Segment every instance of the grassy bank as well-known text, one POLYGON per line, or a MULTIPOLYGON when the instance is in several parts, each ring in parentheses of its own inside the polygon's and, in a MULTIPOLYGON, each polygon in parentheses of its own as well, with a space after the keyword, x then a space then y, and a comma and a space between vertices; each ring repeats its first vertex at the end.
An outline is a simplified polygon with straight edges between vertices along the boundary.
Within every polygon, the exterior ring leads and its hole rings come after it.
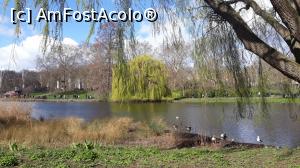
POLYGON ((299 167, 300 165, 300 149, 251 148, 221 148, 214 144, 192 148, 176 149, 176 144, 181 141, 173 132, 166 132, 167 126, 162 120, 157 119, 149 123, 134 122, 131 118, 116 118, 104 120, 96 120, 90 123, 74 118, 69 118, 61 120, 40 121, 30 119, 30 106, 25 107, 15 102, 11 104, 0 104, 0 167, 85 167, 299 167))
POLYGON ((24 108, 24 105, 17 102, 5 103, 0 103, 0 144, 5 144, 12 142, 28 146, 37 145, 52 147, 56 147, 68 145, 71 143, 81 143, 87 140, 95 143, 108 144, 126 144, 130 143, 149 144, 160 146, 161 142, 170 141, 171 136, 160 136, 167 127, 165 123, 160 119, 153 119, 150 123, 135 122, 130 118, 125 117, 121 118, 114 118, 98 120, 95 120, 91 122, 86 122, 81 119, 75 118, 71 118, 43 121, 43 119, 37 120, 31 119, 30 114, 31 109, 30 106, 24 108))
MULTIPOLYGON (((135 103, 160 103, 164 102, 185 103, 237 103, 237 101, 241 99, 240 98, 234 97, 226 97, 204 98, 185 98, 181 99, 167 98, 163 98, 163 99, 158 101, 158 100, 155 101, 147 99, 128 99, 120 101, 113 101, 109 99, 98 97, 93 97, 92 99, 88 99, 86 98, 86 94, 83 94, 79 95, 79 98, 73 98, 72 95, 69 95, 64 98, 54 97, 54 94, 39 94, 39 96, 35 96, 35 98, 9 99, 0 99, 0 101, 14 101, 33 102, 37 101, 52 102, 108 102, 135 103), (42 98, 38 98, 44 96, 48 97, 46 99, 42 98)), ((290 98, 272 97, 268 97, 264 99, 268 103, 295 103, 300 104, 300 98, 290 98)), ((249 99, 244 102, 256 103, 260 103, 262 102, 262 98, 258 97, 250 97, 249 99)))
MULTIPOLYGON (((175 100, 172 102, 181 103, 236 103, 239 99, 240 98, 230 97, 222 97, 218 98, 187 98, 179 100, 175 100)), ((273 97, 272 97, 265 98, 266 102, 269 103, 295 103, 300 104, 300 98, 293 98, 295 99, 289 98, 283 98, 273 97)), ((248 100, 252 103, 258 103, 262 102, 262 99, 258 97, 253 97, 248 100)))
POLYGON ((67 147, 55 148, 32 147, 28 148, 20 146, 16 146, 13 150, 3 146, 0 150, 0 166, 5 167, 15 166, 22 167, 79 167, 77 168, 86 167, 213 167, 211 168, 220 167, 250 167, 293 167, 298 168, 300 165, 300 149, 275 149, 271 148, 251 149, 219 149, 217 150, 201 148, 191 148, 181 149, 163 150, 151 147, 139 147, 117 146, 106 146, 88 143, 86 144, 73 144, 67 147))
POLYGON ((105 98, 98 95, 96 92, 92 91, 77 90, 77 91, 56 92, 36 92, 29 94, 32 100, 33 99, 39 99, 56 100, 74 100, 78 101, 83 100, 105 100, 105 98))

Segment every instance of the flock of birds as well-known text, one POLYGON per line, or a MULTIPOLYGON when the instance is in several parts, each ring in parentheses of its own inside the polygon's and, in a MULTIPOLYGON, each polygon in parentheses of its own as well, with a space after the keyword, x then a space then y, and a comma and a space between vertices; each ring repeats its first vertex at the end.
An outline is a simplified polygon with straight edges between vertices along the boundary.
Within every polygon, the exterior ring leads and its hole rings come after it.
MULTIPOLYGON (((227 138, 227 137, 226 133, 222 133, 221 135, 220 133, 220 137, 222 140, 226 140, 227 138)), ((189 126, 185 127, 185 128, 187 132, 191 132, 192 131, 192 127, 189 126)), ((256 139, 256 140, 258 143, 262 143, 263 142, 261 138, 259 137, 261 136, 257 136, 256 139)), ((216 136, 214 134, 211 138, 212 142, 216 142, 217 140, 216 136)), ((174 124, 173 126, 174 130, 178 130, 178 125, 174 124)), ((176 118, 176 120, 179 120, 180 119, 177 115, 176 118)), ((231 139, 232 142, 234 142, 234 139, 231 139)))

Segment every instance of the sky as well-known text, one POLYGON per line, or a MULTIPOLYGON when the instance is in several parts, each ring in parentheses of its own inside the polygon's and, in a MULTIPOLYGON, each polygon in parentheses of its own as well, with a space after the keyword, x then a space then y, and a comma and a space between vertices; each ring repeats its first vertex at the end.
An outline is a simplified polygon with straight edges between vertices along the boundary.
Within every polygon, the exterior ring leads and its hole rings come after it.
MULTIPOLYGON (((37 55, 41 55, 40 49, 40 45, 42 40, 41 31, 41 25, 37 24, 29 25, 25 23, 21 25, 22 33, 20 37, 17 39, 14 33, 15 29, 15 25, 10 22, 11 18, 10 13, 10 9, 14 7, 13 0, 10 0, 10 3, 6 9, 6 11, 3 10, 2 5, 5 0, 0 0, 1 7, 0 8, 0 70, 7 69, 20 71, 24 69, 36 70, 36 61, 37 55)), ((90 28, 90 23, 78 22, 70 21, 72 22, 64 23, 63 29, 64 41, 63 39, 64 44, 73 45, 78 45, 86 41, 90 28)), ((153 30, 152 23, 145 20, 140 23, 135 23, 136 36, 137 40, 144 42, 148 42, 151 46, 158 47, 162 43, 165 36, 173 36, 170 32, 165 33, 153 34, 153 30)), ((103 0, 102 5, 107 11, 118 10, 114 4, 113 0, 103 0)), ((186 41, 190 40, 191 38, 185 25, 179 22, 183 36, 186 41)), ((243 16, 245 21, 251 23, 251 18, 253 18, 253 11, 241 11, 244 12, 243 16)), ((270 7, 270 0, 255 0, 262 6, 270 7)), ((68 0, 68 6, 76 11, 76 1, 68 0)), ((164 26, 167 31, 172 29, 172 25, 167 21, 164 26)), ((145 1, 145 8, 152 7, 151 5, 147 5, 147 1, 145 1)), ((29 3, 26 7, 32 7, 33 5, 29 3)), ((90 39, 93 41, 93 38, 90 39)))
MULTIPOLYGON (((11 23, 11 16, 10 12, 14 5, 12 0, 8 6, 5 11, 1 7, 0 10, 0 70, 7 69, 20 71, 24 69, 36 70, 36 61, 37 55, 41 55, 40 49, 42 38, 41 34, 42 30, 41 24, 35 24, 29 25, 25 23, 21 23, 21 36, 18 38, 16 38, 15 33, 15 25, 11 23)), ((91 23, 89 23, 70 21, 72 22, 64 22, 63 31, 64 41, 63 39, 64 44, 74 45, 78 45, 84 43, 88 36, 89 30, 90 32, 91 23)), ((153 36, 151 23, 145 20, 140 23, 135 23, 136 36, 138 40, 148 42, 156 46, 160 40, 157 39, 161 39, 164 37, 161 35, 153 36)), ((118 11, 112 0, 104 0, 101 7, 105 8, 108 12, 113 10, 118 11)), ((68 0, 68 6, 76 11, 76 6, 75 1, 68 0)), ((26 8, 27 7, 33 9, 31 4, 27 4, 26 8)), ((4 0, 0 0, 0 4, 3 4, 4 0)), ((93 36, 90 41, 93 42, 93 36)), ((151 7, 150 5, 148 6, 145 7, 151 7)))

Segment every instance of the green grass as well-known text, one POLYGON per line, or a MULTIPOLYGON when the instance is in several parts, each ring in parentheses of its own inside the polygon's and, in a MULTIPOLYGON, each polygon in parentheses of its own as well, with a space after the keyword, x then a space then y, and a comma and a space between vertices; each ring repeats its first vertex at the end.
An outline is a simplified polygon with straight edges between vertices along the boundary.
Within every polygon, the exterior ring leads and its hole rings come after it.
MULTIPOLYGON (((236 103, 239 98, 233 97, 224 97, 222 98, 187 98, 179 100, 175 100, 174 102, 181 103, 236 103)), ((271 98, 269 97, 270 98, 266 98, 266 102, 271 103, 300 103, 300 98, 294 98, 296 99, 288 98, 279 98, 275 97, 271 98)), ((259 103, 263 100, 261 98, 257 97, 253 97, 249 99, 251 103, 259 103)))
POLYGON ((1 148, 0 157, 0 167, 10 167, 14 166, 23 167, 92 167, 171 167, 247 167, 300 167, 300 149, 280 149, 278 150, 273 148, 251 149, 224 149, 218 150, 199 148, 165 150, 161 150, 156 148, 130 147, 118 146, 108 146, 94 145, 88 148, 84 145, 77 144, 69 147, 59 148, 43 148, 39 147, 25 148, 21 148, 17 151, 11 151, 7 148, 1 148))
POLYGON ((30 95, 35 97, 36 99, 38 96, 41 97, 45 96, 50 100, 60 100, 59 95, 64 95, 67 97, 64 99, 76 99, 72 96, 75 95, 79 96, 80 97, 75 100, 85 100, 87 99, 86 96, 92 96, 94 99, 99 100, 103 100, 94 92, 90 92, 82 90, 78 90, 80 91, 74 91, 60 92, 54 93, 56 92, 39 92, 31 93, 30 95))

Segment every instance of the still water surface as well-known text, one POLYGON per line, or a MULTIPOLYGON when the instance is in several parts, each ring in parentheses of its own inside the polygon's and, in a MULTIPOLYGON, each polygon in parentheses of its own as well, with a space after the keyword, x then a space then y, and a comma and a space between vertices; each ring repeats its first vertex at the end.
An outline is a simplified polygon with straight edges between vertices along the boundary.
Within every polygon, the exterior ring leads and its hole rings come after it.
POLYGON ((229 138, 239 142, 256 143, 256 137, 260 136, 264 144, 270 145, 292 147, 300 146, 300 104, 270 104, 266 108, 262 108, 258 105, 252 105, 244 110, 244 112, 240 112, 235 103, 229 104, 206 104, 172 103, 165 103, 157 104, 153 103, 141 104, 124 104, 99 102, 87 103, 65 103, 43 102, 37 102, 33 104, 33 110, 32 117, 37 119, 41 118, 48 119, 61 118, 73 116, 82 118, 88 121, 101 118, 110 117, 130 117, 137 121, 148 122, 155 118, 162 118, 170 124, 176 123, 176 116, 180 116, 180 122, 187 126, 191 126, 193 132, 211 136, 213 135, 218 136, 223 132, 227 134, 229 138))

